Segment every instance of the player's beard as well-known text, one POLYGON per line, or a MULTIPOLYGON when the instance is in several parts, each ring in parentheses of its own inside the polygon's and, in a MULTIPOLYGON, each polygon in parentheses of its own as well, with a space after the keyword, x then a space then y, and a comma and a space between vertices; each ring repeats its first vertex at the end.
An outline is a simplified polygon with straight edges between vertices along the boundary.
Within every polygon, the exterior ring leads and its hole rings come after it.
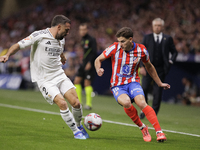
POLYGON ((125 46, 121 46, 122 50, 126 52, 129 52, 133 47, 133 45, 123 45, 125 46))
POLYGON ((65 36, 66 35, 63 35, 59 34, 61 35, 57 34, 55 38, 58 40, 62 40, 65 36))
POLYGON ((121 46, 121 47, 123 51, 127 51, 127 46, 121 46))

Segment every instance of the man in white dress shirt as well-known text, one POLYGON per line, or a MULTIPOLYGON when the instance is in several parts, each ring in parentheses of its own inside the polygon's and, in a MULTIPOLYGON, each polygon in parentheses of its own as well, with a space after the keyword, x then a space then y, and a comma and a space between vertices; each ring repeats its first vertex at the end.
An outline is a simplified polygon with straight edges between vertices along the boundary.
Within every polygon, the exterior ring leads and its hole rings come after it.
POLYGON ((15 54, 18 50, 23 49, 26 47, 31 46, 30 62, 31 74, 32 82, 36 82, 43 96, 49 104, 57 104, 60 109, 60 114, 63 119, 73 132, 75 139, 84 139, 89 138, 89 136, 81 124, 82 114, 82 107, 78 99, 75 89, 75 87, 68 77, 65 74, 62 68, 62 64, 65 64, 66 60, 65 56, 63 54, 64 47, 65 41, 64 37, 69 33, 71 22, 68 18, 62 15, 56 15, 53 19, 51 23, 51 28, 47 28, 42 30, 36 31, 31 34, 17 43, 11 46, 8 51, 5 55, 0 57, 0 62, 4 62, 4 63, 8 60, 10 55, 15 54), (68 105, 65 99, 71 104, 72 108, 72 114, 70 110, 69 111, 68 105))

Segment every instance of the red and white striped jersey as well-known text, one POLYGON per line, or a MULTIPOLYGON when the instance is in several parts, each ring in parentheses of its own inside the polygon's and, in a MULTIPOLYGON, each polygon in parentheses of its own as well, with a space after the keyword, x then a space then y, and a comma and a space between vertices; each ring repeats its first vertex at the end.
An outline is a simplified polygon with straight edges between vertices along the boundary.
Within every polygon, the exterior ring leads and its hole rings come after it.
POLYGON ((138 70, 140 63, 140 61, 144 62, 144 63, 149 61, 149 56, 148 51, 147 51, 145 46, 141 44, 135 43, 133 42, 134 45, 132 49, 128 52, 123 51, 120 46, 118 42, 114 42, 113 44, 103 51, 104 56, 107 58, 111 57, 112 67, 112 74, 110 82, 111 83, 111 87, 116 86, 127 84, 131 82, 140 82, 140 78, 138 75, 138 70))

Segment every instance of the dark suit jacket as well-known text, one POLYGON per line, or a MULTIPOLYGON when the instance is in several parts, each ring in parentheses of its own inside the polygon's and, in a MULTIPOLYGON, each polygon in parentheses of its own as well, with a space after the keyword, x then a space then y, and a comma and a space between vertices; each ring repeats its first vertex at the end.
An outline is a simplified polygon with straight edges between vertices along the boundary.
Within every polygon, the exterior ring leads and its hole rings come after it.
MULTIPOLYGON (((172 55, 171 59, 173 63, 176 59, 177 53, 172 37, 168 35, 163 34, 162 41, 161 40, 162 44, 162 53, 164 61, 164 67, 163 65, 164 69, 166 75, 169 71, 171 63, 170 65, 169 61, 169 53, 173 54, 172 55)), ((149 53, 150 61, 153 62, 153 56, 155 55, 153 55, 156 44, 155 46, 154 42, 155 44, 154 40, 153 33, 146 35, 145 36, 142 43, 147 49, 149 53)))

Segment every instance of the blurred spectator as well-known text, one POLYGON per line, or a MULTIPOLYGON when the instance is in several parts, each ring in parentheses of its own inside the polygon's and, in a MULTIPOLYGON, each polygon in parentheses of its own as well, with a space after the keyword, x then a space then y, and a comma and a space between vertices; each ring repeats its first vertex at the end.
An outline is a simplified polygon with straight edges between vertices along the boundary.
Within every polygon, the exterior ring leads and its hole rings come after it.
POLYGON ((21 71, 22 79, 21 87, 19 88, 26 89, 31 89, 35 88, 35 84, 33 82, 32 84, 30 70, 30 66, 29 64, 30 60, 29 56, 25 56, 27 57, 23 57, 20 61, 20 63, 19 61, 21 71))
MULTIPOLYGON (((0 63, 0 74, 3 74, 7 73, 7 63, 0 63)), ((6 54, 8 50, 9 49, 3 49, 1 50, 0 51, 0 56, 2 56, 6 54)))
POLYGON ((77 71, 78 67, 77 60, 78 58, 76 54, 74 53, 68 52, 66 52, 64 53, 67 59, 66 63, 63 67, 64 70, 66 75, 73 81, 75 77, 75 75, 77 71))
POLYGON ((17 54, 16 52, 16 55, 12 55, 8 61, 7 64, 7 69, 8 67, 7 71, 9 71, 6 73, 13 74, 20 74, 21 72, 20 60, 22 59, 23 55, 21 51, 20 50, 17 54))
POLYGON ((73 82, 76 73, 77 71, 76 64, 75 66, 75 61, 76 57, 70 57, 68 58, 66 64, 67 62, 66 68, 64 68, 65 73, 73 82))
MULTIPOLYGON (((122 1, 118 0, 112 0, 108 1, 104 0, 72 0, 67 1, 61 0, 58 1, 54 0, 42 0, 23 9, 7 18, 1 18, 0 23, 0 52, 9 47, 14 43, 15 43, 35 30, 45 28, 46 26, 50 26, 50 19, 57 14, 63 14, 70 18, 72 22, 71 34, 66 38, 66 43, 70 42, 72 44, 66 44, 65 49, 73 52, 74 53, 79 52, 77 55, 78 58, 82 57, 79 50, 76 51, 77 47, 76 43, 79 39, 78 32, 79 23, 87 20, 89 28, 89 33, 97 39, 97 49, 99 53, 110 45, 116 40, 113 35, 117 30, 123 26, 130 26, 134 31, 134 42, 141 43, 144 35, 151 33, 151 21, 155 18, 159 17, 165 20, 165 30, 163 32, 171 36, 174 40, 176 48, 179 53, 177 58, 182 61, 188 60, 188 54, 194 54, 196 61, 200 62, 200 5, 199 0, 193 0, 189 1, 185 0, 170 0, 164 1, 142 0, 139 1, 127 0, 122 1)), ((5 73, 8 64, 4 65, 0 64, 1 72, 5 73)), ((15 63, 19 63, 16 60, 15 63)))
POLYGON ((1 31, 0 36, 0 45, 4 48, 10 47, 12 43, 8 43, 5 41, 11 41, 14 43, 38 28, 43 28, 46 26, 50 25, 50 19, 56 14, 66 14, 72 21, 72 34, 67 38, 77 42, 77 29, 80 21, 88 21, 90 27, 90 34, 97 38, 98 50, 102 50, 112 43, 115 38, 113 35, 121 26, 129 26, 135 30, 137 42, 141 42, 144 35, 151 32, 151 19, 159 17, 165 20, 165 33, 171 35, 176 43, 177 51, 185 53, 190 53, 190 51, 195 54, 199 54, 199 46, 197 43, 200 39, 200 9, 199 11, 200 4, 198 0, 187 1, 185 0, 155 1, 149 0, 134 1, 128 0, 123 1, 115 0, 108 1, 104 0, 100 1, 96 0, 91 1, 87 0, 59 1, 53 0, 44 0, 39 3, 34 4, 7 18, 0 20, 0 27, 1 31), (28 29, 29 33, 25 32, 24 28, 28 29))
POLYGON ((177 100, 181 102, 186 105, 191 105, 192 103, 196 103, 197 101, 197 85, 190 79, 185 77, 183 78, 182 79, 182 83, 184 86, 184 91, 181 96, 180 94, 178 95, 177 96, 177 100))

